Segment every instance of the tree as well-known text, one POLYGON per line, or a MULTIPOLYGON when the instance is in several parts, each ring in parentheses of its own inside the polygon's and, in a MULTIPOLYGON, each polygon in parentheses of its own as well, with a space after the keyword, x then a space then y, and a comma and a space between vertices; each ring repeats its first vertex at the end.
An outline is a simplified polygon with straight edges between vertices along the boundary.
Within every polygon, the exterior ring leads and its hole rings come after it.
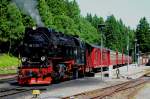
POLYGON ((79 19, 80 15, 80 9, 76 1, 75 0, 71 1, 67 0, 65 1, 66 3, 67 12, 67 16, 68 16, 74 20, 75 22, 79 20, 75 20, 78 19, 79 19))
POLYGON ((8 6, 8 16, 9 16, 8 20, 9 26, 8 24, 9 29, 8 33, 10 33, 8 35, 10 43, 9 48, 9 53, 11 49, 11 45, 15 43, 15 40, 20 39, 21 39, 23 34, 22 34, 24 30, 24 26, 22 22, 22 19, 21 14, 19 10, 16 6, 15 3, 10 3, 8 6))
POLYGON ((98 44, 96 45, 100 44, 100 36, 97 30, 94 26, 92 26, 90 22, 89 22, 84 18, 81 17, 79 22, 79 26, 78 29, 80 33, 79 36, 85 41, 90 42, 88 43, 98 44))
POLYGON ((116 18, 112 15, 108 17, 105 23, 106 25, 105 34, 104 32, 105 36, 105 43, 106 47, 110 48, 114 50, 116 50, 116 49, 121 52, 122 52, 122 48, 126 54, 128 51, 126 50, 127 46, 129 46, 131 47, 129 48, 133 48, 134 44, 133 46, 134 38, 134 31, 129 28, 131 27, 126 27, 123 23, 121 19, 119 20, 120 21, 116 20, 116 18), (128 40, 130 40, 129 43, 129 45, 128 44, 128 40))
POLYGON ((60 16, 55 16, 54 19, 54 24, 56 27, 56 29, 67 34, 76 34, 75 29, 74 25, 75 27, 75 25, 73 20, 67 16, 63 15, 58 15, 60 16))
POLYGON ((104 34, 106 39, 105 42, 105 46, 109 48, 113 48, 111 49, 116 50, 117 48, 117 43, 119 43, 118 40, 118 36, 116 32, 117 32, 117 26, 116 28, 117 22, 114 16, 112 15, 110 16, 108 16, 106 22, 105 21, 106 25, 105 34, 104 34))
POLYGON ((140 52, 141 50, 144 54, 144 52, 149 52, 150 50, 150 45, 149 47, 150 41, 150 28, 149 23, 148 23, 146 18, 144 17, 142 18, 141 18, 137 27, 136 31, 136 35, 137 43, 139 44, 140 52))
POLYGON ((8 31, 8 27, 7 16, 7 5, 10 3, 6 0, 2 0, 2 2, 0 4, 0 9, 1 7, 0 14, 0 44, 3 42, 7 42, 8 40, 7 33, 6 35, 5 31, 8 31))
POLYGON ((96 28, 98 28, 99 23, 100 24, 104 24, 104 21, 102 17, 99 17, 95 14, 93 17, 92 15, 88 13, 86 17, 85 18, 96 28))
POLYGON ((91 23, 92 23, 93 18, 91 14, 89 13, 88 12, 85 18, 91 23))
POLYGON ((47 4, 48 5, 50 10, 53 15, 67 15, 66 12, 67 14, 67 9, 66 4, 64 0, 45 0, 47 4))
MULTIPOLYGON (((24 26, 22 22, 22 19, 21 14, 19 10, 14 3, 10 2, 4 7, 6 8, 4 8, 6 12, 4 12, 5 14, 0 17, 4 18, 0 20, 2 20, 2 23, 0 24, 0 28, 2 32, 1 34, 1 38, 2 38, 5 43, 6 41, 6 44, 8 43, 9 41, 9 52, 10 52, 11 47, 12 47, 17 39, 21 39, 23 34, 22 34, 24 30, 24 26)), ((7 46, 7 48, 5 48, 3 49, 8 49, 8 48, 8 46, 6 45, 7 46)))
POLYGON ((100 23, 100 19, 96 16, 98 15, 95 14, 92 20, 92 24, 96 29, 99 23, 100 24, 99 21, 100 23))
POLYGON ((55 28, 55 26, 53 24, 54 19, 50 10, 50 9, 45 0, 39 0, 38 6, 41 17, 43 22, 44 22, 45 26, 49 27, 50 28, 55 28))

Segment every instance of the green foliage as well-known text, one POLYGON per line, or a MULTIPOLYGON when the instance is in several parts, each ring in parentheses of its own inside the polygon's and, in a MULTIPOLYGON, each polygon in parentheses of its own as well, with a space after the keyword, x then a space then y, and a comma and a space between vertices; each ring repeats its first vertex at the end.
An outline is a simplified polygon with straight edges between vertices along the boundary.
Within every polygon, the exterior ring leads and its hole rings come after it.
POLYGON ((67 9, 66 4, 64 0, 45 0, 47 4, 48 5, 50 10, 53 15, 66 15, 67 11, 67 9))
MULTIPOLYGON (((0 70, 0 74, 16 74, 17 73, 17 69, 6 69, 8 68, 0 70)), ((16 68, 17 68, 17 67, 16 66, 16 68)))
POLYGON ((53 27, 54 29, 53 21, 54 23, 54 18, 53 17, 50 9, 45 0, 39 0, 39 6, 38 4, 40 14, 42 19, 42 20, 47 27, 52 28, 53 27))
MULTIPOLYGON (((31 27, 36 26, 36 24, 32 18, 31 20, 31 17, 27 15, 24 14, 24 13, 20 13, 22 14, 22 22, 25 27, 31 27)), ((23 36, 23 35, 22 34, 22 36, 23 36)))
POLYGON ((70 18, 68 16, 62 15, 58 15, 60 16, 55 16, 54 19, 54 23, 57 28, 57 30, 61 31, 62 32, 70 34, 74 34, 75 33, 74 30, 74 21, 70 18))
POLYGON ((146 18, 144 17, 145 18, 141 18, 136 30, 136 35, 137 43, 139 44, 140 52, 141 50, 144 54, 144 52, 149 52, 150 50, 150 45, 149 47, 150 41, 150 27, 149 23, 148 23, 146 18))
POLYGON ((80 15, 80 9, 76 1, 74 0, 72 1, 66 0, 66 5, 67 11, 66 15, 75 20, 75 21, 79 21, 80 20, 76 20, 79 19, 80 15))
POLYGON ((106 44, 105 42, 106 47, 110 48, 110 47, 114 50, 116 50, 117 45, 118 41, 117 43, 118 37, 119 37, 117 33, 116 33, 118 28, 117 27, 117 22, 114 16, 112 15, 113 16, 109 16, 106 21, 106 27, 107 25, 105 32, 105 34, 104 34, 106 38, 106 44))
POLYGON ((75 35, 79 35, 82 39, 87 41, 88 42, 98 43, 96 42, 99 40, 99 36, 95 36, 93 35, 98 35, 97 31, 85 18, 81 17, 80 16, 80 10, 78 5, 76 1, 75 0, 71 1, 67 0, 39 0, 39 11, 46 26, 53 28, 54 28, 59 31, 63 32, 67 34, 75 35))
POLYGON ((100 38, 99 33, 98 33, 96 28, 93 27, 95 26, 93 26, 87 21, 85 20, 87 19, 81 18, 80 17, 79 29, 80 33, 79 36, 84 40, 90 43, 93 43, 98 44, 100 42, 100 38))
POLYGON ((22 38, 23 34, 22 34, 24 31, 24 26, 22 22, 22 18, 21 14, 19 10, 16 6, 15 3, 9 2, 8 2, 4 0, 6 2, 2 2, 1 5, 2 9, 1 7, 2 10, 1 11, 0 22, 1 20, 0 29, 1 33, 0 34, 0 39, 1 43, 0 44, 3 43, 7 43, 9 42, 9 44, 5 46, 8 46, 4 48, 9 49, 9 51, 11 50, 11 46, 15 44, 15 41, 22 38))
POLYGON ((105 46, 111 49, 120 51, 121 53, 123 49, 126 54, 128 51, 127 47, 129 47, 130 50, 131 48, 133 52, 134 50, 133 51, 134 45, 133 46, 134 37, 134 33, 130 28, 125 26, 120 18, 119 22, 117 19, 116 21, 116 19, 113 15, 109 16, 106 20, 105 24, 106 24, 105 32, 104 34, 106 39, 105 40, 105 46))
POLYGON ((92 15, 88 13, 86 17, 87 20, 96 28, 98 28, 98 24, 104 24, 104 21, 102 17, 99 17, 95 14, 93 17, 92 15))
POLYGON ((6 42, 8 40, 7 37, 8 36, 4 33, 7 29, 8 31, 8 25, 7 27, 8 24, 7 19, 6 15, 7 17, 7 7, 6 7, 8 4, 7 0, 3 0, 0 4, 0 9, 1 7, 0 14, 0 42, 6 42), (3 23, 3 24, 2 25, 2 23, 3 23))
POLYGON ((7 20, 9 24, 6 26, 8 26, 8 30, 7 30, 9 34, 8 34, 10 38, 8 39, 12 39, 16 40, 22 37, 22 33, 24 32, 24 26, 22 22, 22 18, 21 14, 19 10, 14 3, 9 3, 11 4, 8 4, 7 8, 8 6, 7 14, 8 12, 8 17, 7 15, 8 19, 9 20, 7 20))

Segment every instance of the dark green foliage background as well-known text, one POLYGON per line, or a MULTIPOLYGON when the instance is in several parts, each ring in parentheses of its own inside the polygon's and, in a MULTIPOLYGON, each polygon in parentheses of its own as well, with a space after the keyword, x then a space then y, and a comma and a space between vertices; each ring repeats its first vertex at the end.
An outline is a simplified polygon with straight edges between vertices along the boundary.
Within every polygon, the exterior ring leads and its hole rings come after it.
MULTIPOLYGON (((101 40, 102 32, 97 29, 97 25, 100 24, 105 24, 106 26, 103 32, 103 36, 104 46, 110 49, 122 51, 123 48, 125 53, 127 53, 127 48, 128 40, 130 41, 129 46, 131 52, 134 51, 134 40, 136 36, 137 38, 139 43, 142 47, 139 49, 144 52, 145 52, 150 50, 150 48, 148 45, 150 41, 149 37, 145 35, 150 35, 149 29, 149 25, 146 20, 146 18, 142 19, 141 19, 136 31, 133 30, 126 26, 125 25, 121 19, 117 20, 114 15, 109 15, 105 21, 102 17, 96 15, 92 16, 92 15, 88 13, 86 17, 81 16, 80 12, 80 8, 75 0, 37 0, 38 2, 38 7, 41 18, 46 27, 51 28, 53 28, 59 31, 61 31, 67 34, 75 35, 79 35, 81 39, 87 42, 99 45, 101 40), (137 36, 134 35, 137 34, 137 36)), ((14 53, 16 50, 24 35, 24 33, 25 27, 30 26, 35 26, 36 24, 30 16, 23 14, 25 13, 18 8, 17 8, 16 4, 10 0, 0 0, 0 31, 0 51, 3 52, 9 52, 14 53)))

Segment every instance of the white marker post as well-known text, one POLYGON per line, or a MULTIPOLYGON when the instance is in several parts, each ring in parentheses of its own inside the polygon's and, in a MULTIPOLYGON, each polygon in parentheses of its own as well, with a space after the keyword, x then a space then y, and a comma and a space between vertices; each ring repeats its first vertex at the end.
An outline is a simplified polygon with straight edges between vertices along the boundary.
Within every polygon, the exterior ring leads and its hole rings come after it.
POLYGON ((33 97, 31 98, 35 99, 33 98, 37 99, 40 99, 39 95, 40 97, 40 90, 34 89, 36 90, 32 90, 32 93, 33 97))

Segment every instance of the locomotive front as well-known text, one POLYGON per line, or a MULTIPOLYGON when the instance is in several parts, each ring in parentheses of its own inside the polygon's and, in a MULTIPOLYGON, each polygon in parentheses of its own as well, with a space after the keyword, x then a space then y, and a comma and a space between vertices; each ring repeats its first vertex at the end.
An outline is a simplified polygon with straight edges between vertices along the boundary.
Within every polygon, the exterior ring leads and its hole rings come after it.
POLYGON ((25 35, 23 41, 23 43, 20 49, 20 53, 21 57, 22 65, 19 67, 18 82, 20 85, 27 84, 50 84, 52 80, 52 78, 50 76, 51 70, 52 72, 52 68, 51 64, 49 64, 47 57, 48 51, 49 45, 50 47, 50 41, 52 40, 49 40, 50 35, 46 34, 48 33, 48 30, 44 28, 26 28, 25 35))

